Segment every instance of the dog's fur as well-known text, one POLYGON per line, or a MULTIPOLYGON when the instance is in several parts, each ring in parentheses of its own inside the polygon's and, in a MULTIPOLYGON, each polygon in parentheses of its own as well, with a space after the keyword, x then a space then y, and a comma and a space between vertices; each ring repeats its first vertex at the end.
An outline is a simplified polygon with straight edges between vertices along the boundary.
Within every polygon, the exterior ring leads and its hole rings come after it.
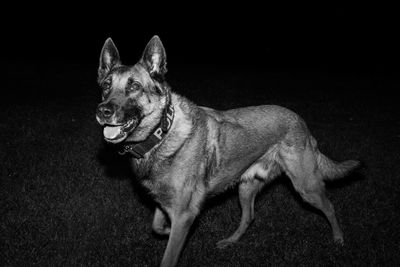
POLYGON ((329 159, 318 150, 316 140, 312 137, 303 120, 295 113, 285 108, 271 105, 248 107, 225 111, 219 111, 209 108, 197 106, 185 98, 172 92, 164 79, 166 71, 166 53, 159 38, 155 35, 147 45, 141 59, 136 65, 129 67, 121 65, 118 52, 111 38, 106 41, 101 53, 98 75, 98 81, 103 90, 103 102, 98 106, 97 117, 100 124, 105 126, 104 133, 106 141, 113 143, 135 143, 145 141, 160 122, 164 110, 169 102, 174 107, 175 115, 171 128, 161 142, 139 159, 132 157, 133 169, 143 185, 148 188, 159 206, 155 210, 153 228, 156 233, 170 235, 161 266, 176 266, 189 229, 207 197, 223 191, 232 185, 239 184, 239 197, 242 210, 241 222, 237 230, 229 237, 216 243, 218 247, 222 248, 239 240, 254 217, 254 200, 256 195, 264 185, 283 172, 287 174, 296 189, 305 201, 323 212, 331 225, 334 240, 343 244, 343 235, 336 218, 333 206, 324 193, 324 180, 341 177, 357 166, 358 162, 353 160, 337 163, 329 159))

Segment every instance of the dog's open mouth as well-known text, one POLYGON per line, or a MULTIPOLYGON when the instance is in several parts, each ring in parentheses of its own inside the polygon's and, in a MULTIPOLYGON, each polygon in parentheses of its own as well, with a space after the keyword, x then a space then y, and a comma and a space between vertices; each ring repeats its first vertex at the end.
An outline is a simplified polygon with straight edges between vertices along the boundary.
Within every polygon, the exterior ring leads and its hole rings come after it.
POLYGON ((122 125, 115 125, 117 126, 109 125, 105 126, 103 132, 105 140, 112 143, 117 143, 121 142, 126 139, 126 136, 127 138, 129 132, 130 132, 135 128, 137 124, 137 120, 133 119, 129 120, 129 121, 122 125))

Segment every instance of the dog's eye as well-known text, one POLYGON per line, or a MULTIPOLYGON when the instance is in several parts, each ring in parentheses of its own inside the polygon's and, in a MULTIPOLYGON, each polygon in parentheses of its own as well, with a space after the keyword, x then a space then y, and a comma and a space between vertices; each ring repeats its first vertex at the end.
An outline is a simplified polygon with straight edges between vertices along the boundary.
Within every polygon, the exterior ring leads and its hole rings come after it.
POLYGON ((140 83, 133 80, 134 79, 129 78, 127 82, 126 90, 129 94, 129 92, 133 92, 139 90, 141 87, 140 83))
POLYGON ((106 80, 102 83, 102 86, 104 90, 109 90, 111 86, 111 81, 108 79, 106 80))
POLYGON ((109 93, 111 89, 111 81, 108 79, 104 81, 101 85, 103 92, 102 91, 103 97, 106 97, 109 93))

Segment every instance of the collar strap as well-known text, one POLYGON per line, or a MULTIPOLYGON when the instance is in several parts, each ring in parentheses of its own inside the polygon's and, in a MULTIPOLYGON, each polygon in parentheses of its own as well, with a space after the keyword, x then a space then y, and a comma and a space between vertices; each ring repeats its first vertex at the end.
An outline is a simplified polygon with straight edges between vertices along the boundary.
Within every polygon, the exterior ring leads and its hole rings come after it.
POLYGON ((139 143, 123 144, 121 151, 119 151, 119 155, 123 155, 127 153, 131 153, 135 158, 139 159, 144 157, 144 155, 161 142, 161 141, 165 136, 170 128, 171 128, 174 117, 174 108, 170 102, 169 105, 164 109, 162 117, 160 123, 156 127, 152 134, 145 140, 139 143))

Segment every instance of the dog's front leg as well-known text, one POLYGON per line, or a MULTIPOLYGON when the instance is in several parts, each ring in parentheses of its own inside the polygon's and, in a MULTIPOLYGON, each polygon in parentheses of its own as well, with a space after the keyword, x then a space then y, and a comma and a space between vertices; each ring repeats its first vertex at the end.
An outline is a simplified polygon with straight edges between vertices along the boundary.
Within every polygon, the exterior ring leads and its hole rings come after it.
POLYGON ((196 216, 196 214, 190 211, 185 211, 178 214, 174 214, 171 219, 171 230, 168 242, 167 247, 162 260, 161 267, 169 267, 176 266, 187 235, 192 224, 196 216))

